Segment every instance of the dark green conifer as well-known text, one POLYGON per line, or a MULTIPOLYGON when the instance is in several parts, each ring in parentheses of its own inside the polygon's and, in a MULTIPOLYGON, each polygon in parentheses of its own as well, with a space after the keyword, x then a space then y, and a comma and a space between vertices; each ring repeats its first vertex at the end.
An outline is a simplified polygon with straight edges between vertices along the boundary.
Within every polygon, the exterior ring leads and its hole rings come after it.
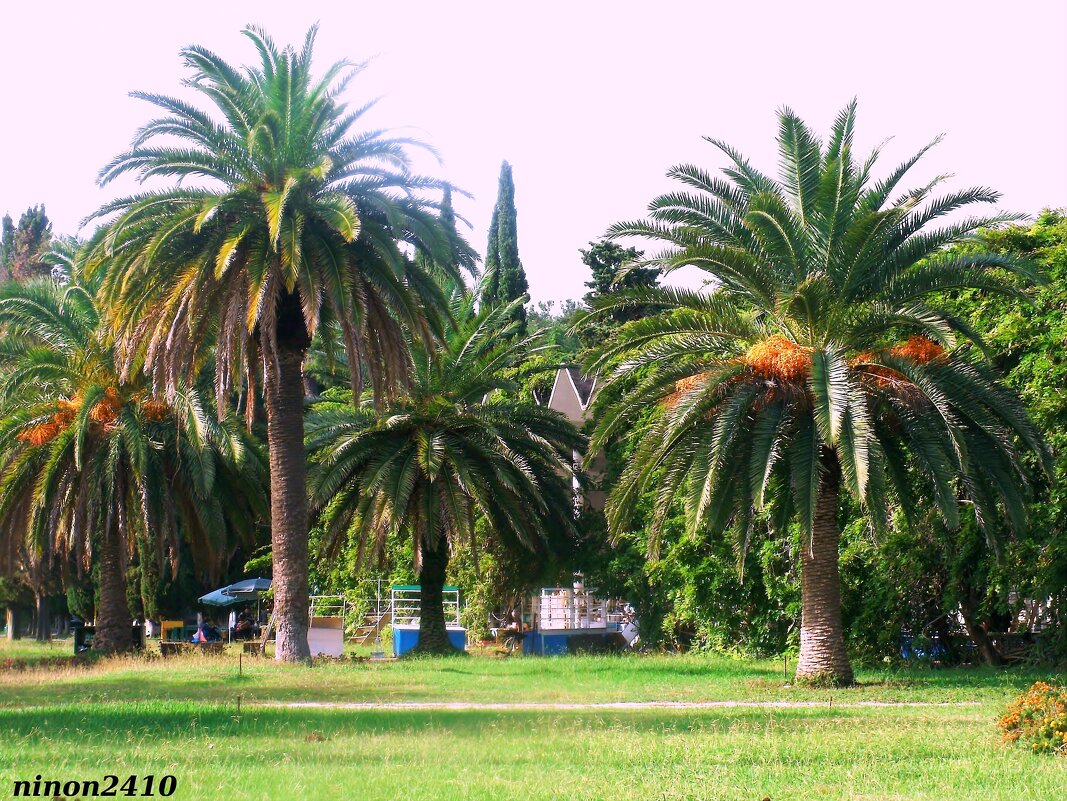
POLYGON ((50 274, 51 266, 45 259, 52 237, 52 226, 46 215, 44 205, 32 207, 22 214, 16 228, 10 216, 4 215, 0 237, 0 281, 11 277, 19 281, 50 274))
MULTIPOLYGON (((515 204, 515 191, 511 165, 504 161, 500 173, 498 196, 490 226, 481 296, 482 304, 486 306, 504 305, 527 294, 529 288, 525 272, 518 254, 517 235, 517 216, 515 204)), ((516 311, 516 317, 522 322, 524 330, 526 317, 525 309, 520 306, 516 311)))

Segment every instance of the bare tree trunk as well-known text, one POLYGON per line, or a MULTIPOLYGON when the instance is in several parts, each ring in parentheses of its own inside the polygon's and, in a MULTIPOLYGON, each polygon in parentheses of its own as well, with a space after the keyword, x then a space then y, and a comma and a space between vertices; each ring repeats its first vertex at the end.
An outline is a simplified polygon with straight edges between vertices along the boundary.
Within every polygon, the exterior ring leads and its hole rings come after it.
POLYGON ((276 660, 291 662, 309 661, 310 655, 308 640, 309 612, 308 574, 309 566, 308 521, 303 413, 304 391, 302 367, 304 348, 279 340, 274 360, 270 348, 264 346, 265 387, 271 492, 271 540, 272 544, 274 608, 276 619, 276 660))
POLYGON ((132 649, 132 618, 129 611, 126 594, 126 586, 121 555, 121 544, 117 520, 110 520, 101 533, 99 552, 99 566, 100 598, 92 647, 94 652, 113 653, 132 649))
POLYGON ((840 596, 839 551, 840 532, 837 521, 841 476, 836 458, 830 457, 824 461, 825 470, 820 486, 810 546, 802 550, 802 601, 801 646, 796 675, 796 679, 843 686, 853 684, 854 676, 845 647, 840 596))
POLYGON ((431 654, 454 654, 459 652, 450 642, 444 615, 443 600, 443 592, 449 555, 447 542, 442 537, 434 550, 423 547, 420 577, 421 599, 419 641, 413 652, 431 654))

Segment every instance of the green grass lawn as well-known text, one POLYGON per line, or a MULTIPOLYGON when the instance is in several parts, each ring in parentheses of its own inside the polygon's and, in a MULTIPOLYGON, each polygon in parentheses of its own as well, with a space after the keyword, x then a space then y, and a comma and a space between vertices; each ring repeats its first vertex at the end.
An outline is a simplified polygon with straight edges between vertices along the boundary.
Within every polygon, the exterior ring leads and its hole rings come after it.
MULTIPOLYGON (((165 660, 116 659, 85 666, 2 671, 0 680, 0 797, 9 797, 15 778, 100 779, 105 774, 173 774, 179 781, 175 799, 501 799, 808 799, 1055 799, 1067 784, 1067 759, 1037 756, 1001 745, 994 723, 998 713, 1015 692, 1048 672, 951 670, 861 672, 859 688, 829 691, 784 687, 781 664, 706 656, 486 658, 318 664, 311 668, 281 667, 267 661, 245 659, 239 676, 236 655, 165 660), (362 710, 265 707, 257 704, 292 701, 357 702, 435 701, 498 702, 591 702, 657 700, 819 701, 819 707, 734 708, 702 710, 362 710), (919 701, 951 704, 921 707, 856 707, 861 701, 919 701)), ((34 646, 18 646, 31 659, 34 646)))

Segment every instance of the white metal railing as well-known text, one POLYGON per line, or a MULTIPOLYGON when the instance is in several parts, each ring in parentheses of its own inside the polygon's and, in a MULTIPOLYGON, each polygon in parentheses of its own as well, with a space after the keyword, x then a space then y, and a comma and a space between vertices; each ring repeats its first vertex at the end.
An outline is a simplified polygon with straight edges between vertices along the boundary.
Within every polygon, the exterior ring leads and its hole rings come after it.
POLYGON ((344 618, 347 605, 347 599, 342 595, 324 595, 320 596, 310 596, 309 601, 309 618, 322 617, 337 617, 344 618))
POLYGON ((374 607, 374 613, 375 617, 380 619, 386 610, 382 591, 383 579, 366 579, 363 581, 375 584, 376 588, 374 607))
MULTIPOLYGON (((421 588, 416 585, 401 585, 390 588, 390 609, 392 624, 397 625, 418 625, 421 617, 421 588)), ((460 600, 458 587, 446 587, 442 592, 445 621, 446 625, 460 627, 460 600)))
POLYGON ((620 627, 636 622, 636 612, 630 604, 624 601, 616 599, 611 599, 606 602, 606 618, 609 625, 614 625, 620 627))
POLYGON ((596 598, 591 590, 585 588, 579 581, 572 588, 558 587, 543 588, 537 601, 539 628, 543 630, 582 629, 607 628, 609 622, 605 601, 596 598))

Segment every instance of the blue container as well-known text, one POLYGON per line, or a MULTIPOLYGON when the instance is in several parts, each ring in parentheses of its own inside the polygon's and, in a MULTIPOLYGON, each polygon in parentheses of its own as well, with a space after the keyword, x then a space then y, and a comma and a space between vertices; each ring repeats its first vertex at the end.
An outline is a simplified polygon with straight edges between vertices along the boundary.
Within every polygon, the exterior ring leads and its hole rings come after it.
POLYGON ((566 654, 568 650, 568 638, 565 634, 561 634, 549 631, 545 632, 535 631, 528 634, 523 644, 523 655, 534 655, 553 656, 566 654))
MULTIPOLYGON (((419 640, 419 627, 415 624, 397 624, 393 627, 393 648, 394 656, 401 656, 415 648, 419 640)), ((459 627, 447 626, 448 638, 452 645, 459 650, 466 650, 466 629, 459 627)))
POLYGON ((572 638, 578 638, 585 647, 596 646, 595 650, 608 650, 618 636, 618 625, 611 624, 606 628, 533 630, 528 633, 523 642, 523 655, 534 656, 556 656, 568 654, 574 650, 571 644, 572 638))

